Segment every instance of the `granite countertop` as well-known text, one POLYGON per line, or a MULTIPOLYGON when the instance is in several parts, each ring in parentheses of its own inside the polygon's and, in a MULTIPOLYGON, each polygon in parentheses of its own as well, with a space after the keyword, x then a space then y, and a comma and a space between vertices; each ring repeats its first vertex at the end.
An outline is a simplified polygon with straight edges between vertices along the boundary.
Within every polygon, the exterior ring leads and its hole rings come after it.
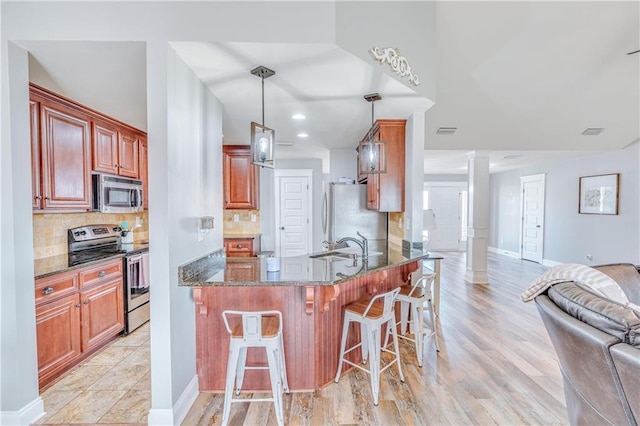
POLYGON ((222 235, 224 239, 238 239, 253 238, 257 238, 261 236, 261 233, 226 233, 222 235))
POLYGON ((225 258, 223 250, 212 253, 193 262, 179 267, 179 286, 254 286, 277 285, 297 286, 320 285, 334 285, 368 273, 377 272, 403 265, 421 259, 443 259, 440 256, 420 250, 403 250, 399 246, 389 245, 376 251, 371 251, 367 262, 363 263, 361 257, 356 258, 355 266, 351 256, 314 257, 325 252, 301 256, 278 258, 225 258), (280 270, 276 272, 267 272, 267 262, 280 262, 280 270))
POLYGON ((123 252, 117 253, 98 259, 71 266, 69 264, 69 257, 67 253, 60 255, 53 256, 37 259, 34 260, 34 271, 35 279, 43 278, 55 274, 82 268, 110 260, 123 257, 128 254, 133 254, 147 250, 149 247, 149 242, 136 242, 132 244, 127 244, 123 246, 123 252))

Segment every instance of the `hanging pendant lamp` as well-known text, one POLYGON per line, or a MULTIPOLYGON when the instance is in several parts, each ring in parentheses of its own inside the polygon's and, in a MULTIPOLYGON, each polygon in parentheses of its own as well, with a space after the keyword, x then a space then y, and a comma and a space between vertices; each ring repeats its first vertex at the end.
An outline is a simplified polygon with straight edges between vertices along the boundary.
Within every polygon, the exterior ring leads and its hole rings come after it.
POLYGON ((269 128, 264 125, 264 80, 274 75, 276 72, 263 66, 259 66, 249 71, 254 75, 262 79, 262 124, 251 122, 251 143, 252 163, 264 167, 274 168, 274 163, 275 131, 269 128))
POLYGON ((381 174, 386 173, 387 169, 386 164, 386 142, 379 139, 378 134, 374 134, 374 105, 375 101, 381 100, 381 96, 377 93, 371 94, 363 96, 366 101, 371 103, 371 127, 367 136, 364 140, 360 142, 358 148, 359 162, 359 174, 381 174))

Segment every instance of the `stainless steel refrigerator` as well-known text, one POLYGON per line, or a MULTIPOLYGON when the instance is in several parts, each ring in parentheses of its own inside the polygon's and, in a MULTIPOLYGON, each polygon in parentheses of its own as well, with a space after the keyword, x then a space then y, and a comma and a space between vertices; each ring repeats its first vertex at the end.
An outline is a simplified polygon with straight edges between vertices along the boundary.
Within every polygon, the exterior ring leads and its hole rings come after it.
POLYGON ((357 237, 356 232, 360 233, 370 240, 387 240, 388 214, 366 209, 366 185, 357 184, 329 183, 326 187, 322 207, 322 222, 324 237, 327 241, 334 242, 344 237, 357 237))

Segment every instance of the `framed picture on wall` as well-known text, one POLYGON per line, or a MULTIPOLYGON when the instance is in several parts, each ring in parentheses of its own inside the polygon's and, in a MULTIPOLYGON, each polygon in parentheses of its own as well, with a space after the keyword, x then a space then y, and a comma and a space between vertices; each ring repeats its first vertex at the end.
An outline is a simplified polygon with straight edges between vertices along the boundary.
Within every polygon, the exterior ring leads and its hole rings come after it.
POLYGON ((619 173, 611 174, 579 177, 579 214, 593 214, 618 215, 618 203, 619 173))

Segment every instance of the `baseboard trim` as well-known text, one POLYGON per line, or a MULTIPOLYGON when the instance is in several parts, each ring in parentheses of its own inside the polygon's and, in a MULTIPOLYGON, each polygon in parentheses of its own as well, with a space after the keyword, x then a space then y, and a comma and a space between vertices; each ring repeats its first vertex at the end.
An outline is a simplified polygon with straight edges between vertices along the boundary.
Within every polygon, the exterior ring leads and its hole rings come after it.
POLYGON ((520 255, 518 252, 508 251, 510 250, 499 249, 495 247, 488 247, 488 251, 494 253, 499 254, 518 259, 521 259, 520 255))
POLYGON ((543 259, 542 265, 544 266, 553 267, 562 264, 562 262, 558 262, 547 259, 543 259))
POLYGON ((174 405, 172 409, 150 409, 147 421, 149 425, 170 425, 181 424, 199 394, 199 389, 198 378, 196 374, 192 379, 187 386, 174 405))
POLYGON ((19 410, 15 411, 0 411, 0 425, 29 425, 37 421, 37 420, 45 415, 43 399, 39 396, 19 410))

